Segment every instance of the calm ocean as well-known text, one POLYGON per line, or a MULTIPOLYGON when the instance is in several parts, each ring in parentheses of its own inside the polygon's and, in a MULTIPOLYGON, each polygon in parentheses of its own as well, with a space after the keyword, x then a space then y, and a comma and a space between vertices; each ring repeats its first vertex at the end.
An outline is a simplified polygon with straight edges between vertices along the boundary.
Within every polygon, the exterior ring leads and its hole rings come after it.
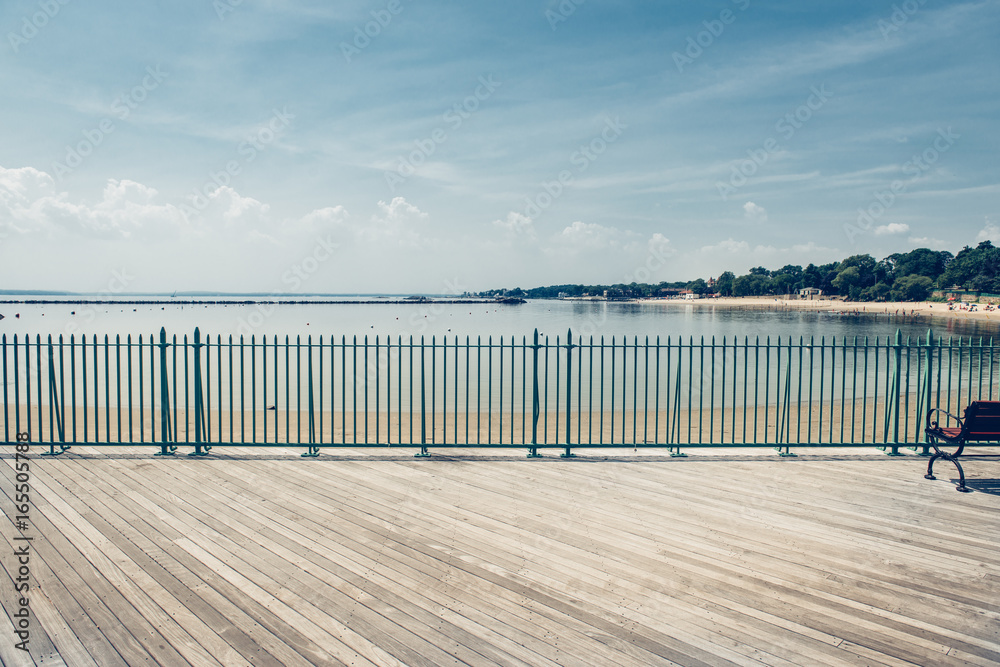
POLYGON ((164 326, 169 334, 192 334, 196 326, 211 336, 245 335, 339 337, 405 337, 478 337, 530 337, 536 327, 543 336, 564 338, 571 328, 573 336, 638 337, 707 338, 753 338, 822 337, 893 337, 897 329, 912 337, 925 336, 930 328, 936 337, 957 336, 991 337, 1000 334, 1000 314, 997 322, 883 314, 849 315, 791 310, 759 311, 697 305, 536 300, 520 305, 502 305, 493 303, 453 304, 431 302, 407 304, 184 304, 155 305, 113 304, 0 304, 0 331, 4 334, 50 334, 125 335, 155 334, 164 326))

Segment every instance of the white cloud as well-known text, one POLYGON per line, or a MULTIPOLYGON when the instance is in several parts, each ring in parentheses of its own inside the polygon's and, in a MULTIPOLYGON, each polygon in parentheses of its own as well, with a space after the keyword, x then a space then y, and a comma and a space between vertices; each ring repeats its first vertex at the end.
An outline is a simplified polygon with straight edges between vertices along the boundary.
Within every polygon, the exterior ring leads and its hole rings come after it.
POLYGON ((898 234, 903 234, 910 231, 909 225, 902 223, 890 223, 886 225, 876 227, 873 231, 874 235, 879 236, 898 234))
POLYGON ((492 223, 493 226, 511 234, 522 234, 533 239, 536 235, 536 230, 532 219, 514 211, 508 213, 506 220, 494 220, 492 223))
POLYGON ((379 201, 377 205, 382 214, 381 216, 373 216, 373 221, 375 220, 392 223, 401 222, 406 222, 426 218, 428 214, 419 210, 419 208, 407 202, 404 197, 400 196, 392 199, 388 204, 383 201, 379 201))
POLYGON ((310 228, 322 231, 325 230, 338 229, 346 225, 349 215, 345 207, 341 206, 332 206, 314 210, 302 218, 302 224, 310 228))
POLYGON ((553 237, 553 241, 562 245, 567 245, 578 250, 604 250, 616 247, 621 247, 628 234, 616 228, 603 226, 596 223, 585 223, 581 221, 576 221, 564 228, 561 233, 553 237))
POLYGON ((993 241, 996 245, 1000 240, 1000 227, 992 222, 989 218, 986 218, 984 227, 977 235, 975 239, 977 243, 987 240, 993 241))
POLYGON ((47 238, 67 238, 67 231, 85 239, 99 240, 151 238, 161 240, 165 238, 179 239, 189 235, 220 238, 230 245, 248 241, 265 241, 272 244, 296 244, 306 234, 337 231, 340 238, 381 248, 388 244, 404 245, 418 243, 421 238, 415 225, 428 216, 402 197, 379 202, 369 224, 351 228, 349 214, 343 206, 332 206, 314 210, 299 218, 275 218, 269 204, 241 194, 231 187, 222 186, 206 194, 200 209, 196 210, 187 202, 183 205, 159 202, 160 194, 155 188, 127 179, 109 179, 98 199, 73 198, 66 192, 59 191, 53 178, 45 172, 32 168, 6 169, 0 166, 0 232, 13 241, 14 235, 39 234, 47 238))
POLYGON ((765 222, 768 218, 766 209, 751 201, 749 201, 744 204, 743 209, 745 213, 745 217, 750 220, 756 222, 765 222))
POLYGON ((678 252, 673 247, 670 240, 662 234, 658 232, 653 234, 647 242, 647 250, 649 254, 655 257, 666 257, 675 255, 678 252))
POLYGON ((354 229, 354 234, 357 241, 378 246, 415 246, 426 245, 428 241, 424 236, 420 222, 428 218, 428 214, 406 201, 404 197, 399 196, 392 199, 389 203, 380 200, 377 205, 379 212, 371 216, 370 223, 366 226, 354 229))
POLYGON ((270 236, 269 232, 273 232, 275 224, 270 217, 270 206, 250 197, 243 196, 231 187, 221 186, 208 195, 209 205, 201 215, 209 226, 214 219, 220 220, 227 229, 241 229, 248 232, 261 235, 270 236))
POLYGON ((172 205, 156 203, 157 190, 132 181, 110 179, 97 202, 92 204, 84 200, 71 201, 67 193, 58 191, 50 174, 32 168, 6 169, 0 166, 0 227, 6 232, 25 233, 40 233, 50 236, 68 231, 92 238, 130 238, 142 230, 149 230, 155 234, 162 234, 183 224, 183 216, 178 208, 172 205))
POLYGON ((701 253, 712 254, 724 253, 727 254, 741 254, 750 252, 750 247, 748 243, 744 241, 739 241, 729 238, 715 245, 705 246, 701 248, 701 253))
POLYGON ((133 181, 125 179, 118 181, 111 179, 105 187, 103 201, 106 206, 112 207, 123 202, 131 202, 139 204, 149 204, 159 194, 155 189, 133 181))

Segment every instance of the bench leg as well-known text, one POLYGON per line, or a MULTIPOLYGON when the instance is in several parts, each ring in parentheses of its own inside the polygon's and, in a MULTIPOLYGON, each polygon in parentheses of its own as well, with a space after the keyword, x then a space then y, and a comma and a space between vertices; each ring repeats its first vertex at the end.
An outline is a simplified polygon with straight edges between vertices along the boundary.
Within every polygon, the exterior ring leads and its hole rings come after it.
POLYGON ((943 455, 940 451, 936 451, 929 460, 927 471, 925 475, 925 479, 931 480, 935 480, 936 478, 933 474, 933 466, 935 461, 943 455))
POLYGON ((959 461, 957 456, 951 455, 947 453, 938 451, 929 459, 928 471, 924 478, 933 480, 937 479, 933 474, 932 468, 935 461, 939 458, 950 461, 956 466, 960 479, 959 483, 955 488, 961 492, 972 492, 966 485, 965 480, 964 471, 959 461))
POLYGON ((951 460, 955 464, 960 476, 960 481, 956 488, 960 492, 970 492, 971 490, 965 486, 965 478, 963 469, 956 457, 951 460))

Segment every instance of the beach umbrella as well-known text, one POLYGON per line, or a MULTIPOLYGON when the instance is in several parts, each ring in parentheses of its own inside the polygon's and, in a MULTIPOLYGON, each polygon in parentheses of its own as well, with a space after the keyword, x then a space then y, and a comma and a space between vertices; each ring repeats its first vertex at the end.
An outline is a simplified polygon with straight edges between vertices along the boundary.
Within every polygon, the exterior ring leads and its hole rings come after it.
POLYGON ((947 299, 949 301, 954 301, 956 297, 952 296, 947 299))

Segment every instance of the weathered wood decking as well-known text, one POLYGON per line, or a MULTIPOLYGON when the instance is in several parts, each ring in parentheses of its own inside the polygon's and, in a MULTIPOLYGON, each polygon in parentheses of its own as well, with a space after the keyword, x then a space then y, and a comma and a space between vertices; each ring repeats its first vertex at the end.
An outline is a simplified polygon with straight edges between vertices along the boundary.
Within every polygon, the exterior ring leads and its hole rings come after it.
MULTIPOLYGON (((205 459, 154 458, 150 451, 77 448, 59 459, 31 459, 32 525, 31 658, 16 649, 11 620, 0 614, 0 657, 7 665, 334 665, 338 664, 699 665, 994 665, 1000 663, 1000 461, 975 461, 967 466, 973 494, 959 494, 948 480, 954 469, 941 463, 938 482, 922 479, 925 458, 820 453, 793 459, 739 455, 678 459, 621 452, 601 461, 593 452, 574 460, 521 458, 523 452, 476 458, 452 451, 421 461, 402 451, 379 454, 333 450, 312 461, 293 451, 225 450, 205 459)), ((14 609, 13 448, 5 448, 0 463, 0 495, 7 510, 0 535, 4 569, 0 598, 6 610, 14 609)))

